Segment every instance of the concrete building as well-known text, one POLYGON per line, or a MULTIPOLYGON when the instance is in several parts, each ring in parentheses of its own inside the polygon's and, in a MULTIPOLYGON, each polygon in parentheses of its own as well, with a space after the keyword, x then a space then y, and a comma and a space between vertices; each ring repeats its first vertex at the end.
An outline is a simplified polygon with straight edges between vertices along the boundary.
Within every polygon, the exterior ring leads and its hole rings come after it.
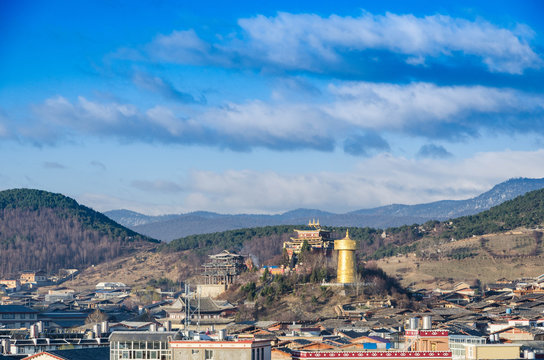
POLYGON ((189 341, 171 341, 170 346, 172 350, 172 360, 182 360, 186 359, 201 360, 229 360, 233 359, 242 360, 271 360, 271 345, 269 340, 259 340, 249 339, 247 340, 211 340, 205 341, 201 340, 189 341))
POLYGON ((11 329, 28 328, 37 321, 37 311, 27 307, 19 305, 0 305, 0 327, 7 329, 11 329))
POLYGON ((115 331, 109 336, 110 346, 110 360, 129 359, 137 360, 141 359, 156 360, 172 360, 169 342, 174 339, 181 339, 181 335, 177 332, 157 331, 115 331))
POLYGON ((47 280, 47 276, 45 272, 40 270, 41 271, 25 271, 21 273, 20 278, 20 283, 23 284, 34 284, 45 283, 47 280))
POLYGON ((398 360, 402 359, 435 360, 446 360, 451 359, 451 352, 447 351, 428 352, 418 351, 369 351, 365 350, 359 351, 339 351, 335 350, 317 351, 298 351, 296 350, 292 352, 292 360, 316 359, 329 360, 336 359, 365 360, 398 360))
POLYGON ((20 289, 20 285, 21 285, 18 279, 2 279, 1 281, 0 279, 0 284, 1 284, 5 285, 7 290, 10 291, 17 291, 20 289))
POLYGON ((271 360, 271 345, 269 340, 241 339, 228 339, 224 337, 224 333, 220 333, 217 340, 205 335, 199 335, 191 336, 191 340, 184 339, 181 333, 177 332, 157 331, 124 331, 122 332, 113 332, 110 336, 110 360, 128 359, 137 360, 180 360, 184 359, 199 360, 228 360, 232 359, 243 360, 271 360))
POLYGON ((91 360, 109 360, 109 347, 98 347, 100 348, 78 349, 62 350, 50 351, 46 351, 23 358, 22 360, 91 360))
POLYGON ((22 356, 24 355, 28 356, 43 352, 58 351, 56 350, 69 348, 76 349, 87 349, 101 347, 108 347, 108 338, 95 338, 91 339, 85 338, 60 338, 41 338, 19 339, 11 339, 7 345, 10 349, 4 352, 10 355, 22 356))
POLYGON ((449 347, 452 353, 452 360, 466 360, 466 347, 469 345, 473 345, 475 344, 480 345, 486 343, 486 337, 473 336, 465 335, 449 335, 449 347))
POLYGON ((472 344, 466 346, 466 360, 481 360, 504 359, 520 359, 521 344, 512 344, 472 344))

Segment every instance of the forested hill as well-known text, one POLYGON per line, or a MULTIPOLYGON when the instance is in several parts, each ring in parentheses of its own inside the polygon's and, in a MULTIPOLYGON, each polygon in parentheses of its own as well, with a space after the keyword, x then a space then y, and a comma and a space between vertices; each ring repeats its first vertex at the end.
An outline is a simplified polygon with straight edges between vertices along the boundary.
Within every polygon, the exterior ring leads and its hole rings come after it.
MULTIPOLYGON (((437 221, 430 221, 421 225, 417 224, 385 229, 361 228, 350 227, 350 236, 358 241, 358 254, 364 258, 377 258, 415 250, 414 242, 425 237, 440 239, 458 239, 485 234, 510 230, 520 227, 534 228, 544 223, 544 189, 530 192, 475 215, 461 217, 441 222, 437 221)), ((294 235, 293 229, 302 226, 280 225, 227 231, 210 234, 193 235, 174 240, 170 243, 162 245, 164 250, 175 251, 192 249, 196 250, 195 254, 205 254, 226 249, 257 255, 261 261, 265 262, 281 254, 283 241, 294 235)), ((344 235, 346 227, 323 227, 333 232, 333 238, 338 238, 344 235)))
POLYGON ((457 218, 451 221, 451 228, 445 233, 453 235, 456 238, 462 238, 474 235, 479 235, 510 230, 520 227, 524 227, 533 228, 544 224, 544 189, 530 192, 511 200, 505 202, 488 210, 475 215, 466 216, 457 218))
POLYGON ((63 195, 39 190, 27 189, 0 190, 0 276, 13 275, 22 270, 43 270, 50 273, 56 272, 59 268, 70 267, 80 268, 106 261, 143 247, 155 246, 158 241, 141 235, 116 223, 104 215, 78 203, 74 200, 63 195))

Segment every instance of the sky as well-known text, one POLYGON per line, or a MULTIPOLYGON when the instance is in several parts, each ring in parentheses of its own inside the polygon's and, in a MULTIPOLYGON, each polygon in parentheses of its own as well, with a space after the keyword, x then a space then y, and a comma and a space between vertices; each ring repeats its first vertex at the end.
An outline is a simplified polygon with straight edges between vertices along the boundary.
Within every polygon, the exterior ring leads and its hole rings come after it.
POLYGON ((191 212, 201 210, 223 213, 279 213, 298 208, 311 208, 340 213, 396 203, 411 204, 473 197, 508 179, 517 177, 544 178, 544 1, 508 1, 284 1, 266 2, 104 1, 5 1, 0 1, 0 189, 35 188, 64 194, 99 211, 127 209, 150 215, 191 212))

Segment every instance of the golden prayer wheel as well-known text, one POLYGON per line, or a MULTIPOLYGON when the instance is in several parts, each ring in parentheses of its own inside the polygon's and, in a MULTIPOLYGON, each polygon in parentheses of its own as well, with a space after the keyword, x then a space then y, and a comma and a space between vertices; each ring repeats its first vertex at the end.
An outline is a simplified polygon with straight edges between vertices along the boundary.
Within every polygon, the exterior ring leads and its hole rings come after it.
POLYGON ((356 259, 355 255, 356 245, 356 241, 349 238, 349 230, 347 230, 345 238, 334 241, 334 249, 338 251, 337 281, 339 283, 343 283, 343 284, 356 282, 356 259))

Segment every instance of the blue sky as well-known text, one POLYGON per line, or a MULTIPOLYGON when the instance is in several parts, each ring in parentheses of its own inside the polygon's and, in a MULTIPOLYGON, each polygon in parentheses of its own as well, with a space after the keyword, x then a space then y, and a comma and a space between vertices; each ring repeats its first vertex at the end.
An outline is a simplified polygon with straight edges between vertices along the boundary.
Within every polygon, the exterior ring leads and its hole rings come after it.
POLYGON ((395 203, 420 203, 443 199, 464 199, 478 194, 511 177, 544 177, 544 6, 541 1, 445 2, 410 1, 326 2, 293 1, 262 4, 255 2, 183 2, 157 1, 0 1, 0 115, 0 189, 28 187, 63 193, 100 211, 125 208, 148 214, 178 213, 201 210, 229 213, 276 213, 302 207, 341 212, 395 203))

